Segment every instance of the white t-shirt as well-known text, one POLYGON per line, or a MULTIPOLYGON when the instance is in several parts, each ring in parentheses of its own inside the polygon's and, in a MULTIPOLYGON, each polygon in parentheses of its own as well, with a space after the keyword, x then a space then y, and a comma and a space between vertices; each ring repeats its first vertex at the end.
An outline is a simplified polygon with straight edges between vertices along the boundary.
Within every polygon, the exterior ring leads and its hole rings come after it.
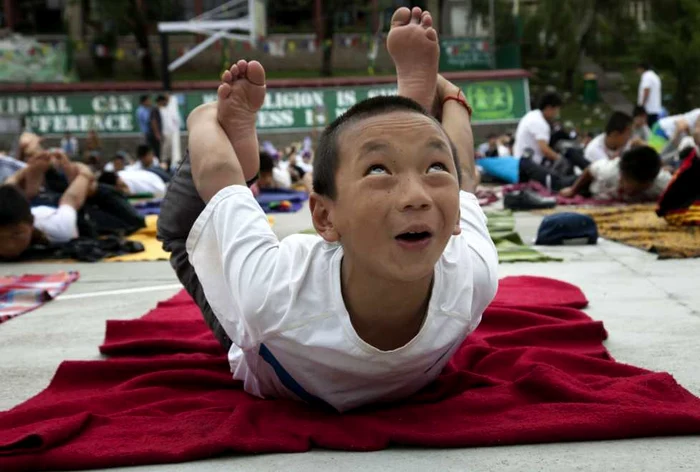
POLYGON ((611 159, 615 157, 619 154, 619 150, 612 150, 608 148, 605 143, 606 134, 602 133, 593 139, 586 147, 584 151, 584 156, 590 163, 605 159, 611 159))
POLYGON ((152 193, 156 198, 160 198, 164 197, 166 190, 166 184, 159 176, 152 172, 146 170, 128 169, 127 170, 119 171, 118 176, 122 179, 129 189, 131 194, 152 193))
POLYGON ((51 243, 60 243, 67 242, 78 237, 77 217, 77 213, 75 209, 69 205, 64 204, 57 208, 48 206, 37 206, 31 208, 31 212, 34 218, 34 227, 41 231, 51 243))
POLYGON ((659 127, 662 129, 669 139, 673 139, 677 128, 677 122, 682 119, 688 123, 691 133, 694 128, 700 115, 700 108, 697 108, 686 113, 667 117, 658 121, 659 127))
POLYGON ((644 90, 649 87, 649 96, 645 105, 645 109, 648 114, 659 114, 662 110, 662 100, 661 81, 659 76, 652 70, 647 70, 642 75, 640 81, 638 92, 638 105, 642 105, 644 97, 644 90))
POLYGON ((535 163, 541 164, 544 158, 539 146, 538 141, 543 140, 549 143, 551 135, 551 127, 545 118, 541 110, 533 110, 526 114, 520 121, 516 130, 514 148, 513 153, 515 157, 522 157, 526 149, 531 148, 534 153, 532 158, 535 163))
POLYGON ((286 162, 274 167, 272 171, 273 179, 276 184, 279 188, 290 188, 292 184, 291 174, 289 173, 288 166, 288 162, 286 162), (284 166, 284 168, 281 167, 284 166))
POLYGON ((428 310, 421 331, 406 345, 391 351, 381 351, 362 340, 354 330, 341 292, 341 265, 343 250, 341 245, 327 243, 317 236, 297 234, 278 241, 259 205, 247 187, 231 186, 222 190, 211 200, 195 222, 187 240, 187 250, 213 312, 234 344, 229 352, 229 361, 234 378, 243 381, 246 392, 262 397, 284 397, 329 404, 341 412, 367 403, 394 400, 414 393, 435 379, 468 334, 476 328, 486 307, 494 297, 497 287, 497 254, 486 226, 486 218, 473 194, 460 192, 462 234, 451 238, 435 268, 434 282, 428 310))
POLYGON ((672 177, 668 171, 662 169, 651 187, 642 194, 634 197, 630 197, 620 194, 619 190, 620 176, 620 158, 616 158, 611 160, 600 160, 595 162, 588 168, 593 178, 593 181, 590 186, 590 191, 594 199, 601 200, 621 200, 629 202, 644 201, 653 201, 658 199, 671 181, 672 177))

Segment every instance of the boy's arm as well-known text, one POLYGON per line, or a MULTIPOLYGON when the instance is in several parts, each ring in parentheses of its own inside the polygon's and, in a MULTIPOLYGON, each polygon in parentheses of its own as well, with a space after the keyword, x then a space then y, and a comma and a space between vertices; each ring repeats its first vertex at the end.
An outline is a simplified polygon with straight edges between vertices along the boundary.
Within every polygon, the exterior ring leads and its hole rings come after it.
POLYGON ((562 189, 560 192, 561 195, 569 198, 579 194, 585 190, 588 189, 593 180, 593 176, 589 168, 586 168, 574 184, 570 187, 562 189))
POLYGON ((82 208, 87 198, 92 186, 94 179, 94 175, 90 172, 82 168, 79 168, 78 174, 73 178, 70 184, 59 200, 59 206, 63 205, 67 205, 78 211, 82 208))
POLYGON ((199 106, 189 115, 187 122, 189 133, 188 143, 192 168, 193 181, 202 199, 207 202, 222 189, 232 185, 246 185, 242 168, 229 139, 218 121, 216 103, 199 106))
MULTIPOLYGON (((472 193, 475 192, 478 182, 475 163, 475 157, 474 142, 469 113, 463 105, 454 100, 447 100, 442 106, 442 125, 447 135, 456 148, 460 168, 456 170, 462 174, 462 190, 472 193)), ((457 96, 461 90, 438 74, 438 96, 441 103, 449 96, 457 96)))

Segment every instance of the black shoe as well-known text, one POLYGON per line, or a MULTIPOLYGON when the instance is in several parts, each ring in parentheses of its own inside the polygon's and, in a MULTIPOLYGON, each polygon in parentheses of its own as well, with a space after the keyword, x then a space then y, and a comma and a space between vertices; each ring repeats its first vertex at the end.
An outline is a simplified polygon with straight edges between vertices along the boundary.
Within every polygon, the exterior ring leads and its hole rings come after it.
POLYGON ((556 197, 543 197, 529 190, 522 190, 508 193, 504 199, 504 208, 516 211, 523 211, 539 209, 550 209, 556 206, 556 197))

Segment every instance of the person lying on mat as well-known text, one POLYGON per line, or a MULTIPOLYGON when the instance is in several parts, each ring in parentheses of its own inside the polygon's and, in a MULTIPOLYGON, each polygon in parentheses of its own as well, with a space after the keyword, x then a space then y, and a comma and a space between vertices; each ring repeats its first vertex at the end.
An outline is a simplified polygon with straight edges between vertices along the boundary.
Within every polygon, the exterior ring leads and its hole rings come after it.
POLYGON ((155 198, 163 198, 167 188, 165 183, 157 174, 144 170, 132 169, 134 170, 124 170, 116 172, 103 172, 98 179, 99 183, 110 185, 114 187, 125 196, 129 196, 143 194, 150 194, 155 198))
POLYGON ((15 259, 20 257, 32 243, 40 242, 59 243, 67 242, 78 237, 78 212, 83 206, 94 184, 94 174, 83 164, 74 164, 77 170, 69 175, 69 186, 61 196, 57 207, 43 205, 31 206, 28 196, 22 189, 33 191, 34 185, 31 181, 38 182, 51 165, 50 153, 44 153, 28 161, 28 165, 12 178, 10 183, 0 186, 0 259, 15 259))
POLYGON ((617 111, 612 113, 606 125, 605 131, 593 139, 584 149, 584 158, 591 163, 601 160, 608 160, 619 156, 623 150, 629 143, 632 132, 633 119, 625 113, 617 111))
POLYGON ((460 89, 437 74, 439 47, 429 12, 399 8, 393 16, 387 46, 397 68, 399 96, 373 98, 355 105, 324 130, 315 156, 313 189, 310 205, 317 236, 297 234, 279 241, 246 184, 258 173, 259 154, 255 131, 256 115, 265 98, 265 72, 259 62, 240 61, 223 74, 217 102, 199 107, 188 116, 190 163, 186 161, 176 174, 161 207, 158 234, 179 277, 202 310, 205 319, 228 352, 234 378, 242 380, 246 391, 261 397, 286 397, 342 411, 370 403, 395 401, 415 393, 435 379, 468 334, 475 329, 497 290, 497 253, 488 232, 485 217, 475 196, 475 166, 469 107, 460 89), (443 124, 428 113, 435 103, 443 124))
POLYGON ((272 156, 265 151, 261 151, 259 157, 260 161, 259 174, 257 185, 260 190, 271 189, 278 189, 293 190, 295 186, 299 186, 307 192, 311 192, 312 186, 312 178, 313 174, 311 172, 305 173, 300 177, 297 177, 297 181, 295 182, 291 171, 294 167, 290 164, 288 169, 283 169, 277 166, 272 156), (285 177, 280 178, 280 174, 285 177))
POLYGON ((564 189, 559 193, 566 197, 572 197, 578 194, 589 193, 594 199, 603 200, 618 200, 628 202, 651 202, 657 200, 673 178, 669 172, 661 168, 661 158, 655 150, 647 146, 639 146, 626 151, 621 157, 610 160, 599 160, 586 169, 573 186, 564 189))

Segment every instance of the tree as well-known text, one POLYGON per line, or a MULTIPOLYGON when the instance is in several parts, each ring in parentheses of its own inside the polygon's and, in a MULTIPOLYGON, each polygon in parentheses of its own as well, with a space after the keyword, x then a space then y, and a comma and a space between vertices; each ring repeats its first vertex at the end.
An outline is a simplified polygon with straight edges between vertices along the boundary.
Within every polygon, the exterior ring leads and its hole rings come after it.
POLYGON ((696 0, 654 0, 651 5, 651 16, 653 22, 649 31, 644 40, 642 50, 646 59, 658 68, 667 70, 676 81, 676 88, 673 98, 672 107, 678 112, 690 109, 691 94, 700 83, 700 33, 697 26, 700 21, 700 3, 696 0))
POLYGON ((534 52, 552 63, 558 70, 562 78, 562 85, 566 90, 573 91, 577 66, 586 46, 597 39, 593 33, 600 27, 612 29, 620 22, 629 16, 629 1, 591 0, 563 1, 559 0, 540 0, 536 10, 526 18, 525 32, 530 48, 530 52, 534 52))
MULTIPOLYGON (((106 23, 111 23, 117 34, 132 33, 139 47, 139 54, 141 61, 142 79, 147 80, 154 80, 157 76, 149 43, 149 35, 157 22, 175 19, 179 12, 179 2, 172 0, 97 0, 93 3, 94 9, 91 23, 102 25, 106 23)), ((83 0, 85 4, 90 5, 90 0, 83 0)))

